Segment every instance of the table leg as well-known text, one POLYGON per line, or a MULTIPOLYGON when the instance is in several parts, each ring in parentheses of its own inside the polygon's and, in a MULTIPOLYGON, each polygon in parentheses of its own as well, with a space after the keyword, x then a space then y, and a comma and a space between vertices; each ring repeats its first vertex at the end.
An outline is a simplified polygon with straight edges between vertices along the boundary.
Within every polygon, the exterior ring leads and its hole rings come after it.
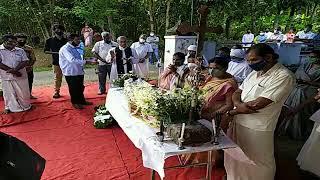
POLYGON ((151 169, 151 180, 155 180, 155 170, 151 169))
POLYGON ((212 174, 212 151, 208 151, 208 158, 207 167, 206 178, 207 180, 211 180, 212 174))

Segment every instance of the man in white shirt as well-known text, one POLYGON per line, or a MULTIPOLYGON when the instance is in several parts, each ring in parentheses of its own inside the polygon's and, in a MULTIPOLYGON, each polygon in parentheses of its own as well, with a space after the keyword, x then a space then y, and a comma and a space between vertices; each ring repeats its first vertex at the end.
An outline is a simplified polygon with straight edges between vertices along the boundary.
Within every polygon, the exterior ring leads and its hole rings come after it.
POLYGON ((5 108, 2 114, 6 114, 12 112, 20 112, 29 110, 31 108, 30 99, 30 93, 29 89, 27 72, 25 67, 28 65, 29 60, 24 50, 16 47, 17 42, 17 38, 13 35, 4 35, 3 38, 4 43, 0 47, 0 75, 2 82, 2 86, 5 108))
POLYGON ((299 31, 296 35, 296 36, 295 40, 298 41, 309 41, 313 39, 316 35, 316 34, 312 32, 312 29, 313 27, 310 23, 308 26, 307 24, 305 30, 301 31, 299 31))
POLYGON ((98 69, 99 87, 99 91, 98 95, 100 95, 105 94, 106 90, 106 82, 107 74, 110 80, 110 76, 112 65, 112 63, 106 61, 106 58, 109 52, 112 48, 118 47, 118 44, 115 42, 111 41, 111 36, 109 32, 103 32, 101 33, 103 40, 96 43, 93 48, 92 51, 95 55, 95 56, 98 60, 98 69))
POLYGON ((131 45, 131 48, 135 50, 137 54, 137 58, 138 62, 137 63, 133 65, 134 72, 141 78, 145 78, 147 79, 149 75, 149 65, 148 60, 150 56, 150 55, 153 51, 152 46, 148 43, 146 43, 146 38, 147 38, 145 34, 144 34, 139 37, 139 42, 136 42, 131 45))
POLYGON ((68 38, 68 43, 66 44, 60 49, 59 54, 59 64, 62 71, 62 73, 65 77, 69 88, 69 93, 71 97, 71 101, 74 108, 79 109, 83 109, 84 104, 85 105, 92 105, 92 103, 85 100, 84 94, 83 93, 85 88, 84 83, 84 66, 86 63, 86 61, 82 59, 81 55, 80 54, 77 50, 77 46, 78 47, 80 43, 80 39, 79 35, 75 34, 70 34, 68 38))
POLYGON ((243 45, 243 47, 251 47, 251 46, 254 41, 254 34, 251 33, 251 30, 247 30, 247 33, 243 35, 242 41, 243 45))
MULTIPOLYGON (((187 56, 186 54, 184 64, 188 64, 188 59, 191 58, 196 58, 197 45, 190 45, 189 47, 188 45, 187 52, 187 56)), ((206 67, 210 66, 209 65, 208 61, 203 55, 202 58, 201 66, 206 67)))
POLYGON ((127 39, 125 36, 121 36, 117 38, 117 41, 119 45, 119 47, 114 48, 110 50, 109 54, 107 57, 107 61, 112 62, 111 77, 110 79, 113 80, 118 78, 118 75, 121 75, 126 74, 131 72, 132 73, 133 68, 133 64, 137 63, 135 50, 127 46, 127 39))
POLYGON ((265 34, 267 37, 267 39, 271 39, 269 38, 273 35, 273 31, 272 33, 268 28, 265 32, 265 34))
POLYGON ((279 27, 277 28, 275 28, 274 33, 266 40, 269 42, 279 43, 284 41, 285 40, 284 35, 283 33, 282 35, 281 28, 279 27))
POLYGON ((247 57, 248 64, 254 71, 247 77, 239 88, 234 94, 232 99, 236 109, 227 112, 228 116, 233 116, 232 138, 235 141, 254 164, 250 164, 242 161, 232 154, 225 153, 225 164, 228 180, 235 180, 239 179, 252 180, 273 180, 276 168, 274 156, 274 131, 283 105, 289 94, 293 88, 295 83, 295 77, 291 72, 277 61, 279 57, 270 46, 263 44, 258 44, 251 47, 248 52, 247 57))
POLYGON ((248 64, 245 60, 245 52, 239 44, 238 46, 234 46, 231 50, 230 54, 231 60, 228 65, 228 67, 227 72, 234 76, 235 80, 237 81, 238 85, 242 85, 241 84, 244 80, 252 71, 248 64))
POLYGON ((150 44, 152 46, 153 52, 154 53, 151 53, 150 57, 149 58, 151 64, 155 63, 153 61, 153 55, 154 54, 157 60, 158 63, 160 59, 159 54, 158 46, 159 42, 159 37, 154 34, 154 32, 150 32, 150 36, 148 38, 147 36, 146 42, 150 44))

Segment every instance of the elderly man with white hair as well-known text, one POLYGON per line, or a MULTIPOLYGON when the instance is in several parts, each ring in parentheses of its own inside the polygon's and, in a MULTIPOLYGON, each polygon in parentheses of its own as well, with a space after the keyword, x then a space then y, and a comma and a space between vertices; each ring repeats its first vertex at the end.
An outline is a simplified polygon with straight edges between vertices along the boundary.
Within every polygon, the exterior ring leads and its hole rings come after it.
POLYGON ((133 71, 133 64, 135 64, 139 61, 137 61, 137 56, 135 50, 127 46, 127 39, 125 36, 121 36, 117 38, 117 41, 119 45, 119 47, 114 48, 110 50, 108 57, 107 55, 107 60, 108 62, 112 62, 111 77, 110 79, 113 80, 118 78, 118 75, 121 75, 126 74, 132 71, 133 71))
POLYGON ((238 84, 240 85, 244 80, 252 71, 248 64, 245 60, 245 51, 243 50, 241 45, 235 45, 231 50, 230 54, 231 60, 229 63, 227 71, 229 74, 233 75, 238 84))
MULTIPOLYGON (((111 36, 109 32, 102 32, 101 35, 103 38, 103 40, 96 43, 93 48, 92 51, 97 59, 99 64, 98 67, 99 87, 99 91, 98 95, 101 95, 105 93, 106 91, 106 78, 108 74, 109 78, 110 80, 110 77, 112 64, 111 62, 106 60, 107 56, 112 48, 118 47, 118 45, 117 43, 112 41, 111 38, 111 36)), ((111 56, 114 57, 114 55, 111 56)))

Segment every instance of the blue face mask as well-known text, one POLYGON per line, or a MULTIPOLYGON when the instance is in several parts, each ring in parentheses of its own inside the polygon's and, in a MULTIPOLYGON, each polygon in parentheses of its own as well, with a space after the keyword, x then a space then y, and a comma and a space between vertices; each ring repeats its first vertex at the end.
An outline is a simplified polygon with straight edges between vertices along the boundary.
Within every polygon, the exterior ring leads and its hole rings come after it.
POLYGON ((260 71, 264 69, 263 68, 267 65, 267 63, 264 59, 258 62, 253 64, 249 64, 250 68, 256 71, 260 71))

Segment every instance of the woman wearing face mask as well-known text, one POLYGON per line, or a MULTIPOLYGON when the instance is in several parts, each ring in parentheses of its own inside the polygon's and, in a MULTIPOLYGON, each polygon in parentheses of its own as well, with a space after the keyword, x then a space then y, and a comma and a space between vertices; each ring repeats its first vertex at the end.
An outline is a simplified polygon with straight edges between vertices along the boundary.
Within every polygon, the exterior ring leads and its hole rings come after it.
POLYGON ((320 50, 314 50, 309 59, 309 61, 301 65, 298 69, 295 74, 297 80, 297 84, 294 89, 289 96, 285 103, 285 108, 286 114, 284 123, 281 127, 280 132, 288 134, 294 139, 304 139, 308 137, 312 129, 313 124, 309 121, 305 121, 305 118, 310 116, 319 109, 319 105, 315 102, 311 103, 307 106, 304 106, 304 104, 314 100, 313 97, 317 92, 317 90, 320 86, 320 50))
MULTIPOLYGON (((224 114, 229 110, 233 109, 232 95, 238 86, 236 82, 233 78, 233 76, 226 72, 228 66, 228 62, 222 57, 216 57, 210 60, 210 69, 211 74, 207 79, 204 84, 205 85, 199 88, 202 92, 204 97, 204 104, 201 111, 201 118, 206 119, 211 121, 218 112, 224 114)), ((197 153, 189 154, 184 156, 186 161, 194 163, 200 163, 207 162, 208 158, 206 152, 202 153, 197 153)), ((220 164, 222 156, 219 156, 217 151, 214 151, 212 160, 215 165, 220 164)))
POLYGON ((210 120, 214 117, 217 112, 224 113, 232 109, 233 108, 232 99, 232 93, 236 90, 238 86, 232 75, 226 72, 228 68, 228 62, 224 58, 220 57, 216 57, 211 60, 210 69, 210 74, 206 81, 201 89, 204 94, 205 103, 203 107, 201 112, 201 116, 206 119, 210 120))

